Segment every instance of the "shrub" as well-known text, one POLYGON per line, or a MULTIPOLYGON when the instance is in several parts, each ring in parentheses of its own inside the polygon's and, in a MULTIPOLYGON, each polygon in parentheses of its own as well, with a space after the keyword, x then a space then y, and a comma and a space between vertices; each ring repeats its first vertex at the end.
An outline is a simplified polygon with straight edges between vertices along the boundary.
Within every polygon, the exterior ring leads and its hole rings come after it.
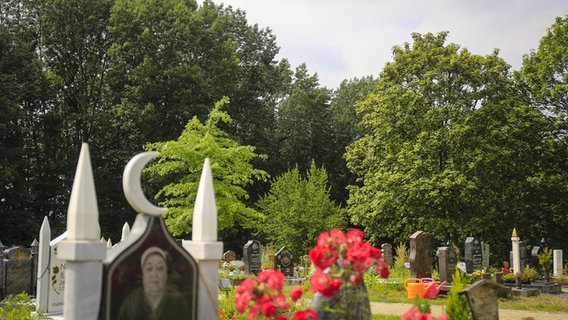
POLYGON ((453 282, 450 289, 446 303, 446 312, 450 319, 469 320, 473 319, 467 300, 467 297, 464 295, 460 295, 459 292, 463 290, 462 277, 460 270, 456 268, 456 271, 453 277, 453 282))
POLYGON ((37 319, 49 319, 44 316, 41 310, 32 316, 31 313, 35 309, 33 304, 29 295, 25 293, 22 293, 15 296, 14 295, 10 295, 0 302, 0 319, 20 320, 37 319))

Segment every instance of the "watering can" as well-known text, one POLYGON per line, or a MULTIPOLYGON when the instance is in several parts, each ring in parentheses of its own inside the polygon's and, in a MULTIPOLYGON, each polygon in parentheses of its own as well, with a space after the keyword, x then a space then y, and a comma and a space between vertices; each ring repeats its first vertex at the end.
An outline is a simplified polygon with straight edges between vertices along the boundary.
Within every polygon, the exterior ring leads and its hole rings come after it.
POLYGON ((408 299, 414 299, 417 297, 420 299, 424 298, 424 296, 427 291, 422 279, 416 278, 409 278, 405 280, 404 285, 408 295, 408 299))
POLYGON ((441 284, 437 285, 435 280, 431 278, 423 278, 421 279, 425 287, 426 292, 425 290, 424 298, 432 299, 436 299, 440 291, 446 283, 446 281, 442 282, 441 284))

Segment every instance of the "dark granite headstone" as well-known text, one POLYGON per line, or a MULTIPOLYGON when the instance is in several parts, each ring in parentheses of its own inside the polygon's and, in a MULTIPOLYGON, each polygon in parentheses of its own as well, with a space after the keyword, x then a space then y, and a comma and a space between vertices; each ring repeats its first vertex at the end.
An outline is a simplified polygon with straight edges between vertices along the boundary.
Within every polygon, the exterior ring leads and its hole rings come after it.
POLYGON ((447 283, 453 283, 453 276, 455 273, 457 265, 457 255, 455 251, 452 247, 442 247, 438 249, 439 270, 440 282, 447 281, 447 283))
POLYGON ((430 234, 422 231, 418 231, 411 235, 410 240, 410 249, 409 260, 411 275, 411 277, 416 278, 425 278, 423 277, 431 278, 432 274, 432 261, 431 236, 430 234))
POLYGON ((3 258, 4 246, 0 240, 0 299, 2 299, 5 297, 4 290, 4 269, 3 258))
POLYGON ((245 274, 248 276, 253 274, 255 275, 262 271, 262 248, 260 242, 256 240, 250 240, 243 246, 243 260, 245 263, 245 274))
POLYGON ((385 243, 381 245, 381 247, 383 260, 387 265, 390 268, 394 267, 393 266, 393 254, 392 249, 393 251, 392 244, 388 243, 385 243))
MULTIPOLYGON (((527 251, 525 245, 524 246, 524 241, 520 241, 519 244, 520 265, 521 270, 524 270, 527 264, 527 251)), ((512 264, 513 258, 513 254, 511 250, 510 252, 510 257, 509 257, 512 264)), ((532 251, 531 254, 532 256, 532 251)), ((538 262, 537 265, 538 267, 538 262)))
POLYGON ((344 319, 363 320, 371 319, 371 310, 367 290, 364 282, 355 287, 351 286, 347 288, 340 289, 333 297, 327 298, 319 293, 315 293, 313 297, 311 306, 317 311, 320 320, 340 320, 344 319), (340 312, 331 312, 332 308, 337 310, 340 312), (347 304, 351 307, 346 308, 347 304))
POLYGON ((286 276, 294 276, 294 269, 293 256, 289 249, 285 246, 276 252, 274 259, 274 270, 279 270, 286 276))
POLYGON ((530 256, 531 266, 533 267, 540 272, 542 270, 541 269, 538 257, 539 254, 542 253, 543 249, 539 246, 533 246, 531 250, 531 258, 530 256))
POLYGON ((482 266, 482 252, 481 243, 478 238, 472 237, 467 237, 465 243, 465 258, 464 256, 466 266, 466 270, 467 274, 472 274, 476 270, 481 270, 482 266))
POLYGON ((163 291, 159 306, 167 306, 161 310, 160 319, 197 319, 198 310, 198 279, 199 271, 197 263, 188 251, 179 244, 168 231, 163 217, 138 215, 129 236, 117 246, 108 251, 104 266, 103 286, 101 314, 100 319, 108 320, 113 319, 140 319, 151 316, 149 312, 148 297, 145 291, 163 291))
POLYGON ((16 295, 25 292, 29 294, 33 294, 31 291, 31 281, 32 265, 31 252, 30 250, 20 246, 16 246, 4 251, 4 256, 3 261, 5 276, 5 295, 16 295))

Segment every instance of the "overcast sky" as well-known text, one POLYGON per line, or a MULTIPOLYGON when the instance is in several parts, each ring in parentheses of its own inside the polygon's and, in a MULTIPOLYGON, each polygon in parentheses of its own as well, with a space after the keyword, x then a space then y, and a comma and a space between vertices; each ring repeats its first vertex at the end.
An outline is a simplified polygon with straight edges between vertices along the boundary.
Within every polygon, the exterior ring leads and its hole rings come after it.
POLYGON ((288 58, 293 68, 305 62, 310 73, 317 73, 321 84, 330 88, 337 88, 342 80, 369 75, 377 76, 387 61, 392 61, 391 47, 411 41, 410 33, 417 32, 421 33, 449 31, 448 41, 467 48, 474 54, 488 55, 496 48, 500 49, 500 54, 515 70, 520 67, 523 55, 538 47, 539 41, 553 23, 556 17, 568 14, 568 0, 372 0, 220 0, 215 2, 239 8, 246 12, 249 24, 257 24, 262 28, 270 28, 275 36, 280 50, 279 58, 288 58))

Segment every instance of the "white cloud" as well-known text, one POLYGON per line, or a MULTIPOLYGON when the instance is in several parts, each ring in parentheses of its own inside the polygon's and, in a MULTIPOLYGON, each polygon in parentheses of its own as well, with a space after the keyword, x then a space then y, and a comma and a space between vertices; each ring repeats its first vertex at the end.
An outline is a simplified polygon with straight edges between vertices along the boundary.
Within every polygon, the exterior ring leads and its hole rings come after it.
POLYGON ((280 51, 279 58, 287 58, 294 67, 305 62, 310 73, 318 73, 321 84, 333 88, 337 88, 342 80, 371 75, 377 76, 384 64, 391 60, 391 47, 411 41, 410 34, 415 31, 420 33, 450 31, 448 41, 467 48, 473 53, 483 55, 490 54, 494 48, 500 49, 500 54, 515 70, 520 67, 523 55, 538 47, 540 39, 554 22, 555 17, 568 14, 568 3, 564 0, 491 0, 434 0, 430 1, 418 0, 396 1, 374 0, 223 0, 224 4, 245 10, 249 23, 258 23, 261 28, 270 28, 276 36, 280 51))

